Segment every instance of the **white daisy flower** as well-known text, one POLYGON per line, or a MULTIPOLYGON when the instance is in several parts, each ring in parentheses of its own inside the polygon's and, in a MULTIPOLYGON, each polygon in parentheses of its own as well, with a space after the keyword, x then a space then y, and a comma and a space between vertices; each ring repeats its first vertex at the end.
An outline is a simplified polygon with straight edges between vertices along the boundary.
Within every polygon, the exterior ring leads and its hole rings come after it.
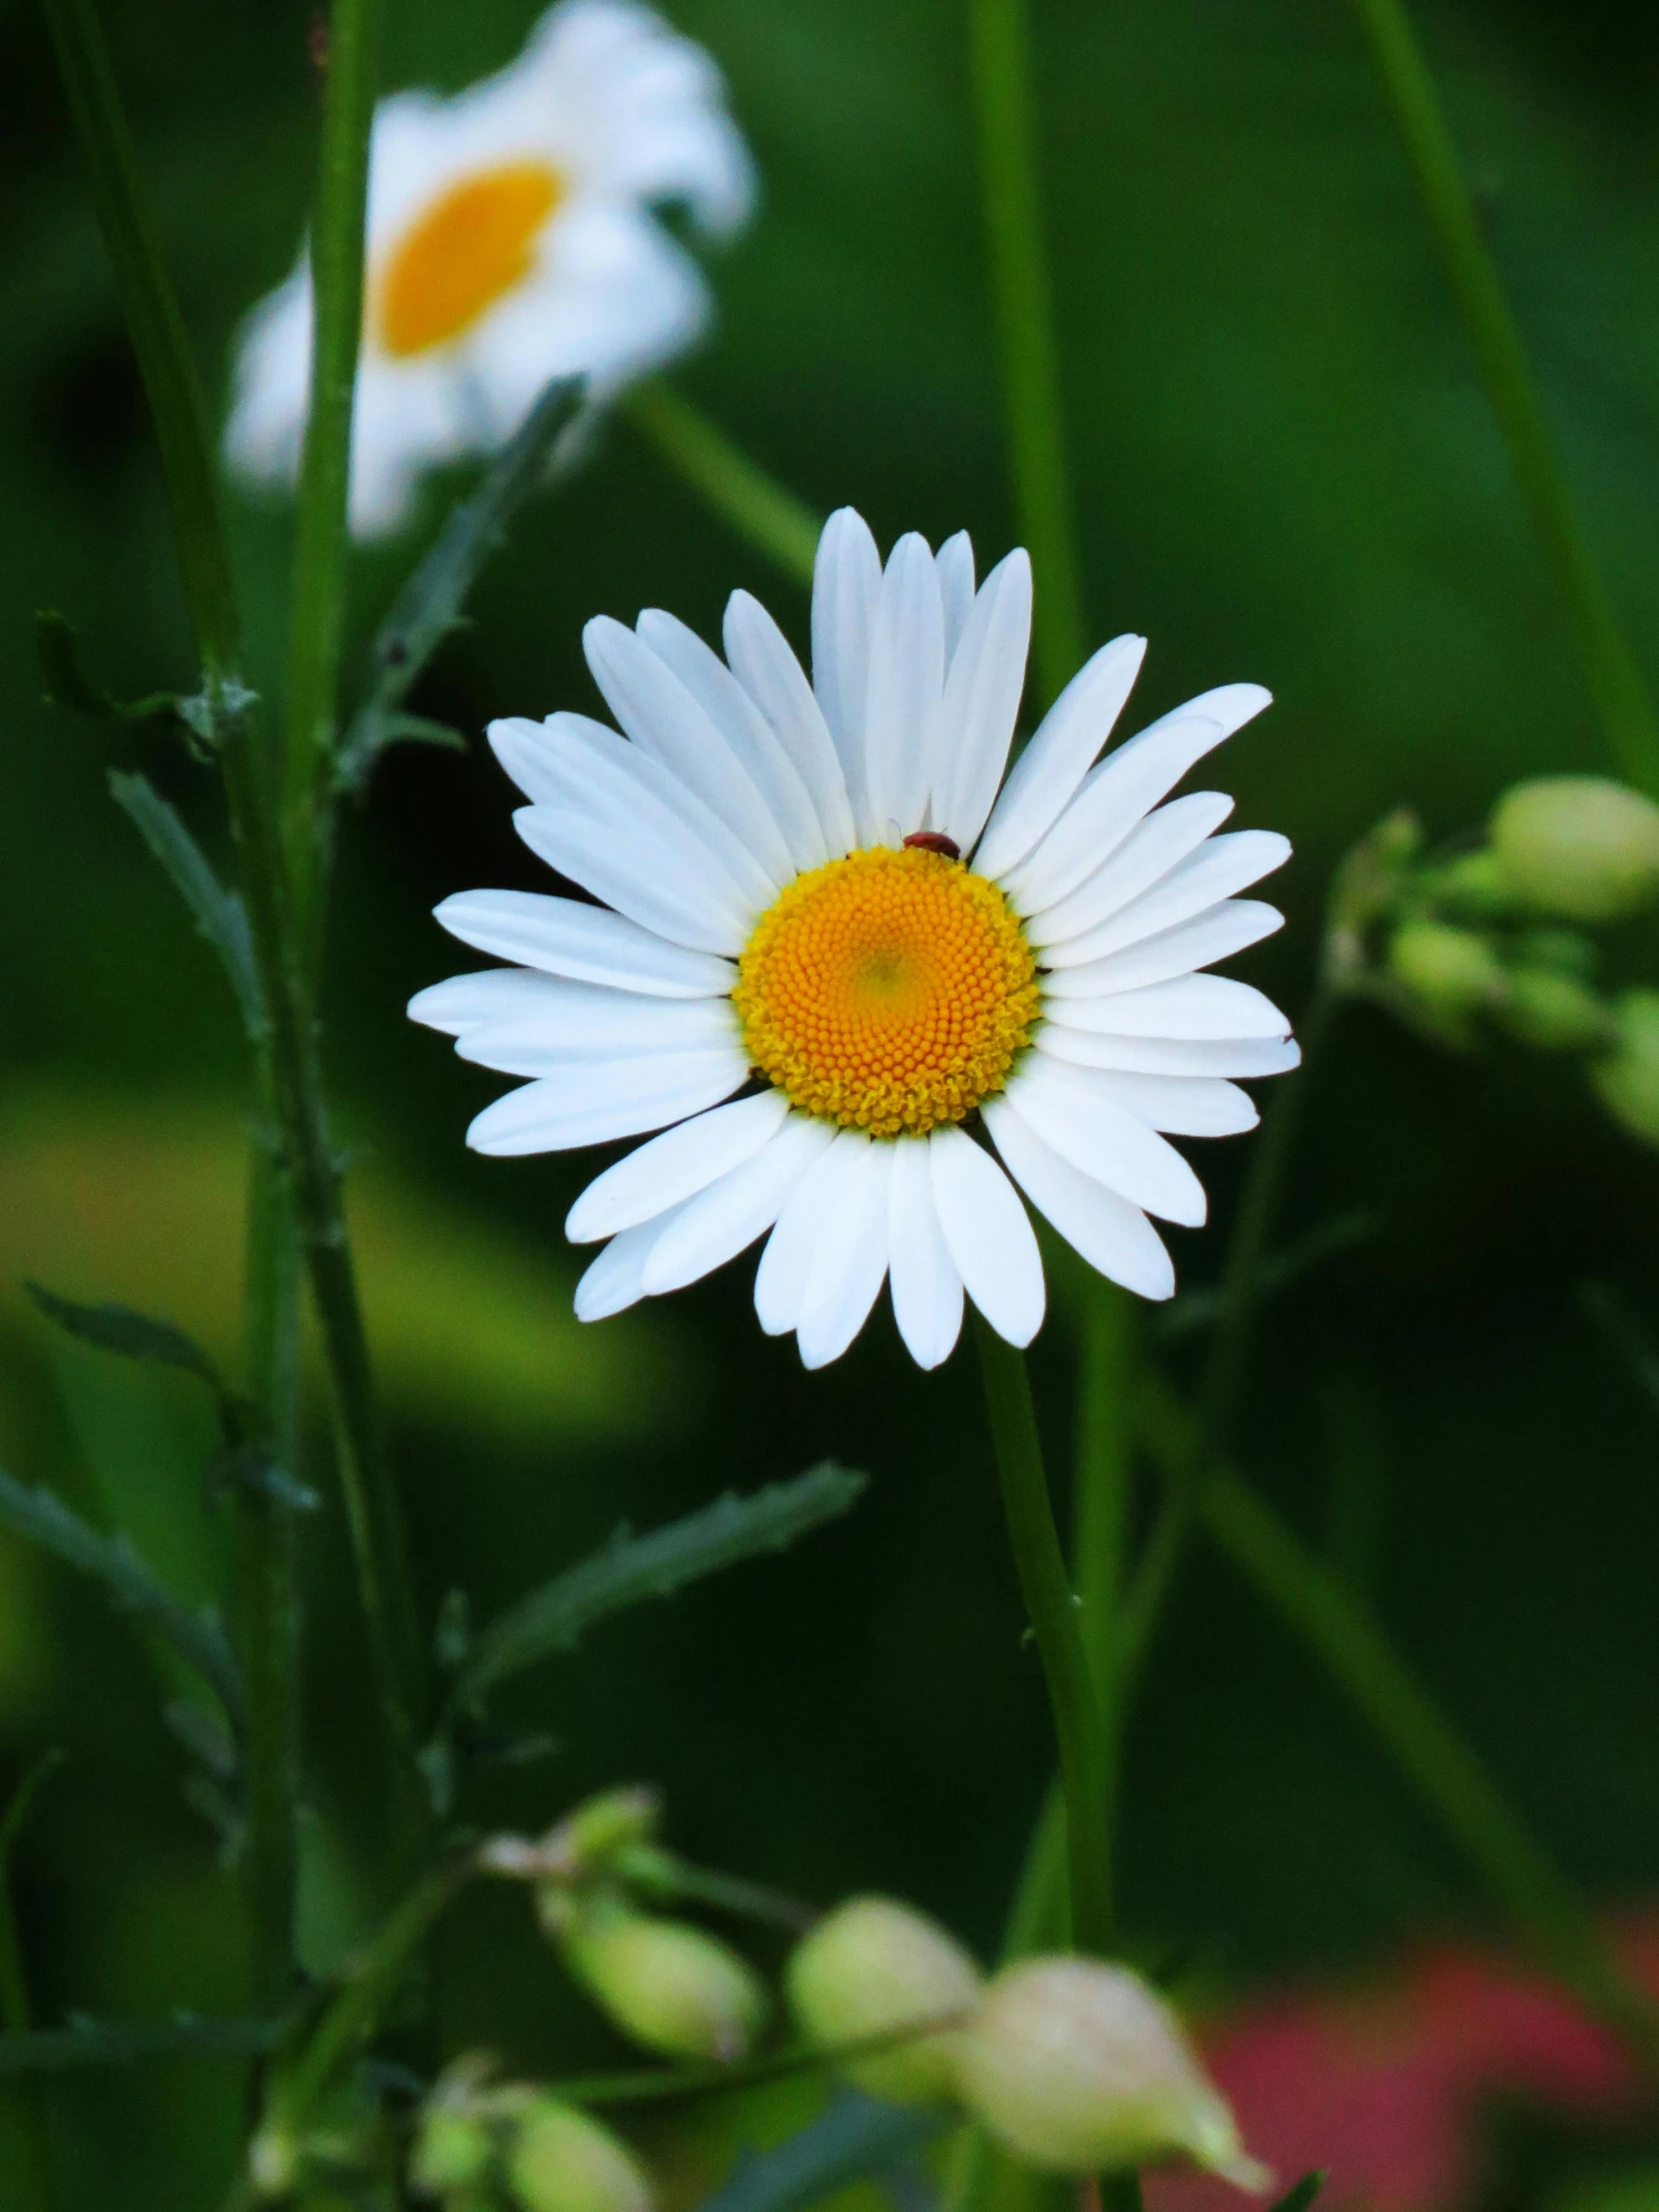
POLYGON ((1096 762, 1137 676, 1146 641, 1124 636, 1103 647, 1072 682, 1004 778, 1023 686, 1032 604, 1028 556, 1013 551, 977 589, 965 534, 932 551, 908 534, 883 566, 865 523, 845 508, 827 525, 817 559, 811 685, 772 616, 744 591, 728 604, 724 660, 668 613, 589 623, 586 657, 623 734, 573 712, 491 725, 492 748, 530 802, 514 819, 531 850, 602 903, 499 889, 458 894, 437 918, 463 942, 518 964, 439 983, 411 1001, 412 1017, 454 1036, 464 1059, 531 1079, 477 1116, 467 1142, 490 1155, 563 1150, 662 1130, 591 1182, 565 1224, 575 1243, 609 1240, 578 1286, 576 1312, 590 1321, 697 1281, 767 1235, 754 1300, 768 1334, 795 1333, 808 1368, 843 1353, 889 1280, 897 1328, 920 1367, 938 1366, 956 1343, 966 1293, 1006 1341, 1026 1345, 1044 1317, 1043 1267, 1024 1198, 1103 1275, 1152 1300, 1173 1292, 1172 1262, 1147 1216, 1194 1227, 1205 1221, 1205 1190, 1166 1135, 1217 1136, 1253 1128, 1257 1110, 1235 1079, 1285 1072, 1300 1059, 1285 1016, 1254 987, 1200 972, 1281 926, 1278 910, 1236 895, 1285 861, 1288 840, 1260 830, 1217 834, 1232 801, 1210 792, 1164 801, 1191 767, 1270 703, 1261 687, 1230 684, 1178 708, 1096 762))
MULTIPOLYGON (((704 233, 728 235, 744 223, 755 201, 754 171, 711 58, 636 0, 559 0, 510 67, 451 99, 407 91, 379 104, 372 129, 367 215, 364 323, 355 404, 350 519, 359 535, 389 530, 404 520, 422 469, 506 441, 552 377, 585 372, 598 398, 688 347, 708 319, 708 290, 698 266, 652 216, 652 205, 681 201, 704 233)), ((254 312, 242 336, 227 447, 232 464, 255 479, 294 479, 307 416, 312 300, 307 251, 288 279, 254 312)))

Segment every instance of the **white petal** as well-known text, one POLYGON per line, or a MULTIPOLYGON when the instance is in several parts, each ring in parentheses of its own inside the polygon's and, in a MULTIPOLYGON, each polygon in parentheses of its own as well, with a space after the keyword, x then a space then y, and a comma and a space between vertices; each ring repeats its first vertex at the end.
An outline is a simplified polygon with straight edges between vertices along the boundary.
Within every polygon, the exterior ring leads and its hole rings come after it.
POLYGON ((958 1128, 940 1128, 927 1139, 933 1196, 944 1243, 970 1298, 1001 1337, 1017 1347, 1028 1344, 1040 1328, 1046 1305, 1040 1256, 1030 1221, 1012 1186, 990 1155, 958 1128))
POLYGON ((613 1238, 589 1266, 577 1285, 574 1302, 577 1319, 587 1324, 611 1317, 636 1304, 645 1294, 644 1269, 657 1242, 676 1217, 674 1211, 634 1227, 613 1238))
POLYGON ((1052 1007, 1040 1033, 1044 1053, 1082 1067, 1133 1072, 1190 1076, 1265 1077, 1287 1072, 1300 1065, 1301 1051, 1294 1039, 1230 1039, 1197 1041, 1100 1035, 1070 1027, 1052 1007))
POLYGON ((508 1156, 573 1149, 641 1134, 704 1111, 730 1096, 749 1076, 744 1053, 729 1049, 668 1054, 656 1059, 631 1058, 573 1065, 556 1076, 530 1082, 493 1103, 475 1118, 467 1133, 467 1144, 479 1153, 508 1156))
POLYGON ((771 614, 746 591, 733 593, 725 615, 724 640, 733 674, 773 728, 808 791, 831 855, 850 851, 855 841, 853 818, 845 780, 825 718, 795 654, 771 614))
POLYGON ((1041 842, 1001 880, 1018 906, 1050 905, 1081 883, 1196 763, 1270 702, 1270 695, 1256 686, 1238 685, 1206 695, 1160 720, 1126 743, 1090 772, 1080 791, 1041 842))
POLYGON ((1200 914, 1284 864, 1292 851, 1288 839, 1274 831, 1250 830, 1213 837, 1161 879, 1094 928, 1068 942, 1068 950, 1075 960, 1091 960, 1104 957, 1200 914))
POLYGON ((928 747, 942 698, 944 674, 943 614, 936 566, 925 539, 909 532, 894 545, 884 571, 871 633, 865 713, 864 762, 869 811, 877 839, 894 846, 923 826, 928 796, 928 747))
POLYGON ((815 563, 812 623, 814 688, 842 769, 860 842, 875 842, 876 832, 869 820, 864 777, 864 717, 870 634, 881 581, 881 561, 871 532, 856 511, 846 506, 830 516, 824 529, 815 563))
POLYGON ((736 968, 727 961, 671 943, 620 914, 576 900, 514 890, 479 890, 454 894, 434 909, 437 920, 454 936, 477 949, 551 973, 674 999, 726 995, 737 982, 736 968))
MULTIPOLYGON (((1089 1081, 1098 1095, 1109 1098, 1158 1132, 1193 1137, 1219 1137, 1245 1133, 1258 1127, 1260 1116, 1251 1098, 1233 1082, 1219 1078, 1099 1071, 1090 1073, 1089 1081)), ((1041 1055, 1044 1048, 1040 1039, 1035 1050, 1041 1055)))
POLYGON ((679 847, 638 824, 631 834, 623 818, 579 815, 560 808, 536 806, 518 810, 512 820, 524 843, 549 866, 653 932, 701 952, 736 956, 748 941, 755 916, 722 877, 709 875, 679 847))
POLYGON ((963 1285, 944 1242, 932 1193, 930 1150, 926 1140, 900 1139, 894 1143, 889 1191, 888 1254, 892 1307, 899 1332, 918 1368, 931 1371, 947 1360, 959 1336, 963 1310, 963 1285))
POLYGON ((1024 1062, 1004 1095, 1039 1137, 1077 1169, 1160 1218, 1193 1227, 1202 1226, 1208 1209, 1203 1188, 1188 1163, 1160 1136, 1102 1091, 1089 1072, 1069 1067, 1048 1056, 1034 1053, 1024 1062))
POLYGON ((782 1091, 772 1090, 722 1106, 667 1130, 610 1167, 592 1182, 573 1205, 564 1224, 567 1238, 574 1243, 588 1243, 632 1228, 693 1197, 767 1148, 788 1116, 788 1099, 782 1091))
POLYGON ((992 571, 974 602, 949 670, 935 740, 929 821, 966 851, 971 850, 989 812, 1006 764, 1023 691, 1031 625, 1032 588, 1030 562, 1023 549, 1014 550, 992 571))
POLYGON ((1160 1301, 1172 1296, 1175 1286, 1174 1270, 1166 1248, 1143 1212, 1118 1194, 1084 1174, 1042 1142, 1004 1095, 986 1103, 982 1119, 1008 1168, 1034 1206, 1098 1273, 1145 1299, 1160 1301))
POLYGON ((517 968, 502 968, 450 977, 413 995, 406 1008, 409 1019, 456 1038, 516 1013, 533 1008, 540 1001, 537 986, 549 979, 517 968))
POLYGON ((861 1131, 840 1128, 788 1196, 762 1257, 755 1284, 755 1306, 762 1328, 768 1335, 784 1335, 797 1328, 823 1249, 843 1210, 852 1203, 863 1158, 871 1140, 861 1131))
POLYGON ((661 763, 607 727, 581 715, 561 711, 538 726, 521 720, 492 723, 487 733, 496 757, 536 804, 572 809, 592 817, 650 828, 711 879, 728 886, 735 900, 753 917, 770 905, 777 888, 736 832, 661 763))
POLYGON ((625 736, 658 761, 737 834, 766 872, 775 891, 796 873, 788 844, 766 801, 726 738, 683 684, 639 637, 611 617, 596 617, 586 625, 582 639, 590 669, 625 736))
POLYGON ((1172 802, 1150 814, 1073 892, 1028 917, 1026 932, 1029 940, 1046 948, 1067 946, 1112 917, 1181 864, 1232 813, 1234 802, 1226 795, 1200 792, 1172 802))
POLYGON ((997 879, 1031 851, 1072 799, 1109 736, 1135 682, 1146 651, 1146 639, 1125 634, 1099 649, 1060 695, 1017 762, 997 800, 974 859, 975 870, 997 879))
POLYGON ((742 1050, 742 1031, 730 1001, 670 1002, 527 974, 526 981, 543 986, 539 999, 477 1026, 470 1026, 458 1037, 456 1049, 460 1058, 498 1072, 526 1076, 551 1076, 579 1063, 693 1051, 742 1050))
POLYGON ((935 557, 943 612, 945 660, 947 670, 958 646, 975 599, 975 562, 970 538, 964 529, 942 543, 935 557))
MULTIPOLYGON (((1105 957, 1074 967, 1066 965, 1072 946, 1050 947, 1043 957, 1051 971, 1063 968, 1069 980, 1076 977, 1082 994, 1125 990, 1172 979, 1207 967, 1263 939, 1283 926, 1284 914, 1267 902, 1233 899, 1105 957)), ((1045 978, 1045 995, 1054 997, 1051 976, 1045 978)))
POLYGON ((766 800, 783 832, 798 872, 815 867, 830 856, 825 832, 807 787, 773 727, 718 654, 679 619, 659 609, 642 611, 636 626, 639 636, 687 688, 727 739, 766 800))
POLYGON ((831 1140, 830 1125, 793 1114, 763 1151, 689 1201, 652 1253, 644 1276, 648 1293, 654 1295, 686 1287, 738 1255, 773 1226, 791 1193, 831 1140))
POLYGON ((816 1371, 841 1356, 868 1318, 887 1273, 888 1242, 887 1213, 893 1143, 869 1141, 849 1149, 857 1170, 849 1176, 836 1214, 819 1247, 802 1304, 797 1338, 804 1367, 816 1371))
MULTIPOLYGON (((1245 1038, 1286 1038, 1292 1024, 1262 992, 1235 979, 1202 974, 1100 996, 1071 989, 1046 994, 1069 1026, 1107 1035, 1194 1041, 1245 1038)), ((1069 984, 1087 969, 1070 970, 1053 980, 1069 984)))

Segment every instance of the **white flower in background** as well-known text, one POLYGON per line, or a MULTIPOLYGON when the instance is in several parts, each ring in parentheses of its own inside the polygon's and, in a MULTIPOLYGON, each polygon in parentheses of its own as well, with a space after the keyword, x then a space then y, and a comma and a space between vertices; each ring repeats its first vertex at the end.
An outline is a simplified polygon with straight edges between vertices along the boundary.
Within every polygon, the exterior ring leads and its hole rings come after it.
MULTIPOLYGON (((351 492, 352 528, 363 535, 391 529, 406 517, 415 480, 426 467, 505 442, 552 377, 582 371, 599 397, 687 348, 708 320, 709 292, 698 266, 652 216, 653 205, 681 201, 704 233, 731 234, 754 204, 754 171, 711 58, 635 0, 562 0, 543 18, 516 62, 452 99, 406 91, 379 104, 371 138, 362 349, 356 393, 351 492)), ((227 446, 232 463, 253 478, 294 479, 307 416, 312 304, 307 253, 287 280, 254 312, 242 338, 227 446)))
POLYGON ((1029 559, 1012 552, 977 589, 965 534, 933 553, 918 535, 901 538, 883 569, 869 529, 847 508, 828 523, 816 564, 813 684, 765 608, 739 591, 726 611, 726 661, 666 612, 588 624, 589 665, 625 736, 573 712, 491 725, 494 752, 531 803, 514 820, 531 850, 604 904, 507 890, 453 895, 437 916, 462 941, 521 965, 455 978, 418 994, 411 1015, 456 1037, 463 1058, 531 1080, 478 1115, 467 1141, 482 1153, 528 1155, 664 1131, 597 1177, 569 1213, 573 1241, 611 1240, 578 1286, 577 1314, 593 1320, 696 1281, 771 1232, 756 1280, 756 1311, 770 1335, 794 1331, 809 1368, 836 1358, 857 1334, 889 1276, 897 1327, 921 1367, 945 1360, 960 1330, 964 1290, 1007 1341, 1023 1346, 1041 1325, 1045 1291, 1036 1238, 1013 1184, 1099 1272, 1149 1299, 1171 1295, 1172 1263, 1148 1216, 1199 1226, 1206 1194, 1166 1135, 1216 1136, 1253 1128, 1257 1110, 1234 1081, 1296 1066, 1287 1019, 1254 987, 1199 972, 1281 926, 1274 907, 1234 896, 1285 861, 1287 839, 1261 830, 1215 835, 1232 802, 1208 792, 1161 804, 1192 766, 1270 702, 1259 686, 1227 685, 1180 707, 1096 763, 1139 670, 1145 640, 1125 636, 1103 647, 1065 690, 1004 782, 1024 676, 1032 606, 1029 559))

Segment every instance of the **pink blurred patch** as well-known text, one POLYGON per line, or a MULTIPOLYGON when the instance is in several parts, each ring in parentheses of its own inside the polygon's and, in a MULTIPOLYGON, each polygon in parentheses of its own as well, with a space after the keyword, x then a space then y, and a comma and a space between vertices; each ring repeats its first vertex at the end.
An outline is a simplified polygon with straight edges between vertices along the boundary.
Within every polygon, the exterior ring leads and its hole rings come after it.
MULTIPOLYGON (((1468 2199, 1478 2178, 1478 2110, 1496 2092, 1612 2118, 1640 2103, 1636 2080, 1616 2040, 1554 1983, 1512 1960, 1471 1949, 1443 1948, 1422 1955, 1385 1987, 1353 1996, 1281 1996, 1218 2019, 1202 2038, 1207 2063, 1234 2106, 1248 2149, 1275 2169, 1282 2190, 1316 2166, 1330 2170, 1322 2207, 1335 2212, 1447 2212, 1468 2199)), ((1210 2177, 1171 2171, 1147 2176, 1147 2212, 1245 2212, 1250 2200, 1210 2177)), ((1659 1994, 1659 1921, 1644 1918, 1616 1930, 1614 1938, 1632 1973, 1659 1994)))

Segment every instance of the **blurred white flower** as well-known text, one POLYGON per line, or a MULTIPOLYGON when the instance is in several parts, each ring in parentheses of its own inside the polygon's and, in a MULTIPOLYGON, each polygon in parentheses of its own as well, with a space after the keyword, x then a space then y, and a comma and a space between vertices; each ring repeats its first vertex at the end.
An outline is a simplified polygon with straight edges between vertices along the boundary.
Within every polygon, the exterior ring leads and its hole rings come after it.
MULTIPOLYGON (((652 206, 679 201, 705 234, 731 234, 747 220, 756 194, 753 167, 711 58, 636 0, 559 0, 511 66, 450 100, 414 91, 387 98, 376 110, 370 152, 364 321, 356 394, 350 507, 353 531, 370 535, 399 525, 422 469, 506 441, 552 377, 583 371, 598 398, 687 348, 708 320, 709 291, 697 264, 654 218, 652 206)), ((241 338, 227 448, 232 465, 253 478, 293 480, 307 420, 312 307, 308 252, 288 279, 254 311, 241 338)))
POLYGON ((1189 769, 1270 702, 1259 686, 1227 685, 1173 711, 1095 765, 1139 670, 1145 640, 1125 636, 1102 648, 1067 688, 1004 781, 1024 677, 1031 613, 1030 562, 1016 550, 977 588, 965 534, 933 552, 909 534, 882 565, 868 528, 847 508, 829 522, 817 558, 812 685, 771 615, 743 591, 727 607, 724 660, 668 613, 588 624, 587 660, 624 734, 572 713, 492 724, 495 754, 531 802, 514 820, 530 849, 604 904, 512 891, 463 892, 437 909, 453 935, 519 965, 451 979, 416 996, 412 1017, 455 1036, 463 1058, 532 1080, 478 1115, 468 1143, 494 1155, 562 1150, 663 1130, 588 1186, 565 1225, 573 1241, 611 1240, 578 1287, 577 1314, 594 1320, 697 1281, 771 1231, 755 1287, 766 1332, 795 1332, 809 1368, 836 1358, 858 1332, 889 1275, 896 1322, 916 1362, 933 1368, 953 1349, 966 1292, 1004 1339, 1023 1346, 1041 1325, 1045 1295, 1037 1241, 1012 1183, 1098 1271, 1149 1299, 1171 1295, 1174 1270, 1148 1215, 1192 1226, 1206 1218, 1203 1186, 1163 1133, 1214 1137, 1254 1127, 1256 1107, 1231 1078, 1274 1075, 1298 1064, 1286 1017, 1253 987, 1199 972, 1282 925, 1274 907, 1234 896, 1285 861, 1288 841, 1264 830, 1215 835, 1232 802, 1209 793, 1160 804, 1189 769))

